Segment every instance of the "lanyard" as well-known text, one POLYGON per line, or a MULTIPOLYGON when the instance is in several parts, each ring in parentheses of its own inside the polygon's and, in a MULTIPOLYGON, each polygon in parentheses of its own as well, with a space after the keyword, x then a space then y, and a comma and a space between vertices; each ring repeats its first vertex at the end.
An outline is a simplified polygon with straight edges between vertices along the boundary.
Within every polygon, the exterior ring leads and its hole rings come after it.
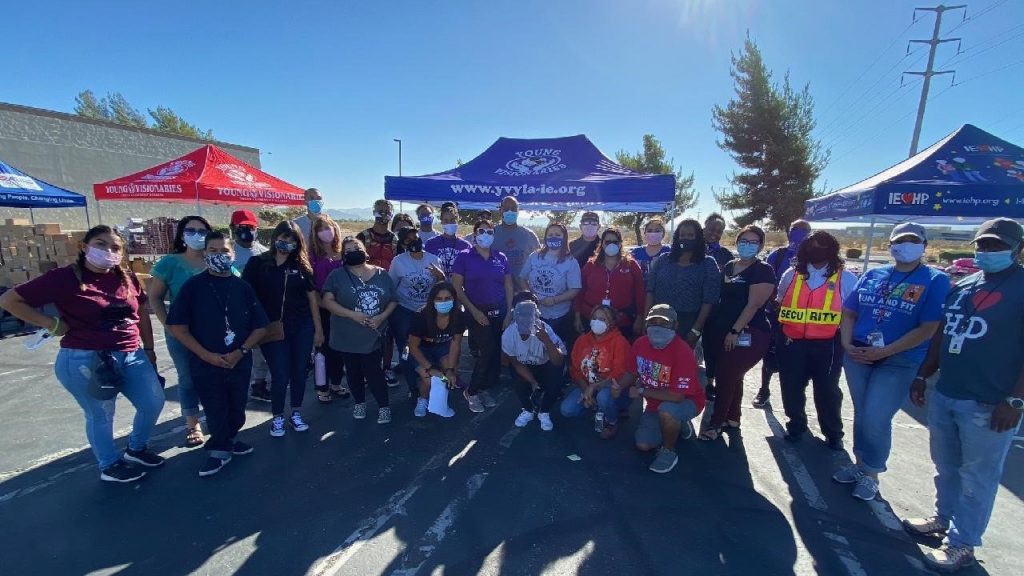
MULTIPOLYGON (((884 312, 881 307, 891 297, 892 293, 904 283, 908 281, 913 274, 921 267, 920 261, 913 269, 906 273, 897 281, 889 280, 886 291, 881 296, 879 304, 872 312, 875 322, 877 330, 886 319, 883 315, 884 312)), ((893 274, 890 275, 890 280, 895 274, 895 268, 893 268, 893 274)))
POLYGON ((226 299, 222 299, 218 291, 214 286, 213 281, 208 278, 208 284, 213 295, 218 304, 223 307, 225 327, 226 333, 233 334, 228 317, 228 307, 226 299))

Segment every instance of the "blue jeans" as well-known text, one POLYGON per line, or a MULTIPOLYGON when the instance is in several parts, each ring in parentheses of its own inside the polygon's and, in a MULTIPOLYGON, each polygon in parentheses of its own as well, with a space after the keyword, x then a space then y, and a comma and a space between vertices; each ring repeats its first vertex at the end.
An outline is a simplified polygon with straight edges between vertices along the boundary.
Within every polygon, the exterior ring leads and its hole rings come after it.
MULTIPOLYGON (((420 385, 421 381, 417 371, 418 363, 410 353, 403 367, 411 389, 415 397, 429 398, 429 385, 426 396, 420 393, 420 385)), ((420 351, 435 367, 440 368, 450 353, 450 344, 431 345, 431 346, 420 345, 420 351)))
POLYGON ((402 373, 406 381, 409 391, 418 396, 419 384, 419 377, 416 371, 416 360, 410 355, 403 356, 414 319, 418 313, 400 305, 395 308, 389 319, 390 327, 399 352, 399 362, 402 367, 402 373))
POLYGON ((930 452, 937 471, 935 478, 937 516, 951 524, 947 537, 950 544, 961 546, 980 546, 982 536, 988 524, 1001 478, 1006 457, 1016 430, 1012 429, 1001 433, 993 431, 990 427, 990 419, 994 406, 970 400, 956 400, 933 389, 928 398, 928 425, 930 433, 930 452))
MULTIPOLYGON (((610 388, 602 388, 597 392, 595 399, 597 406, 597 410, 604 413, 605 422, 610 425, 616 424, 619 416, 619 411, 629 407, 631 400, 626 390, 621 391, 619 398, 613 398, 610 388)), ((560 413, 567 418, 579 417, 586 409, 582 402, 582 390, 574 386, 572 390, 567 393, 560 406, 560 413)))
MULTIPOLYGON (((113 437, 113 424, 116 397, 109 400, 98 400, 88 393, 89 378, 81 373, 80 368, 91 366, 95 352, 90 350, 70 349, 62 348, 57 355, 54 366, 57 379, 75 399, 84 411, 87 437, 101 471, 120 460, 122 454, 115 445, 113 437)), ((121 367, 124 380, 121 392, 129 400, 136 410, 132 431, 128 440, 128 447, 133 450, 140 450, 145 448, 164 404, 164 396, 155 369, 141 349, 134 352, 115 352, 114 357, 121 367)))
POLYGON ((313 347, 314 326, 311 317, 305 315, 300 319, 288 318, 284 320, 284 340, 260 345, 271 372, 271 394, 272 414, 276 416, 284 413, 285 395, 290 390, 291 410, 297 410, 302 407, 306 385, 307 368, 313 347))
POLYGON ((179 402, 183 416, 198 416, 200 412, 200 403, 199 396, 192 379, 190 368, 190 358, 192 353, 181 343, 165 330, 165 340, 167 349, 177 374, 177 383, 179 402))
POLYGON ((869 473, 877 474, 885 471, 892 444, 892 420, 901 407, 909 398, 909 389, 920 363, 897 356, 888 358, 874 366, 857 363, 846 356, 844 360, 845 374, 854 408, 854 441, 853 450, 863 470, 869 473))

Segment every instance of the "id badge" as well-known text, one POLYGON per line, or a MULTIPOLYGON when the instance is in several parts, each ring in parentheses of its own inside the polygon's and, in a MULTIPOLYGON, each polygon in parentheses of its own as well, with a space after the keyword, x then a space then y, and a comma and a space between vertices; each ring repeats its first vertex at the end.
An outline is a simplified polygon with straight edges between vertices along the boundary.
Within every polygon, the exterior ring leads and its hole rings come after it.
POLYGON ((884 335, 879 331, 875 330, 867 335, 867 343, 871 346, 877 348, 881 348, 885 347, 884 335))
POLYGON ((236 336, 234 332, 229 329, 226 332, 224 339, 225 346, 230 346, 234 341, 236 336))
POLYGON ((611 301, 609 298, 605 298, 601 300, 602 305, 610 307, 611 305, 611 301))
POLYGON ((954 334, 951 338, 949 346, 949 353, 952 354, 957 355, 961 353, 966 336, 963 334, 954 334))
POLYGON ((495 318, 499 317, 501 313, 501 309, 495 309, 493 310, 489 310, 484 314, 488 317, 491 318, 495 318))
POLYGON ((752 344, 752 338, 750 332, 743 332, 738 335, 737 340, 737 347, 750 347, 752 344))

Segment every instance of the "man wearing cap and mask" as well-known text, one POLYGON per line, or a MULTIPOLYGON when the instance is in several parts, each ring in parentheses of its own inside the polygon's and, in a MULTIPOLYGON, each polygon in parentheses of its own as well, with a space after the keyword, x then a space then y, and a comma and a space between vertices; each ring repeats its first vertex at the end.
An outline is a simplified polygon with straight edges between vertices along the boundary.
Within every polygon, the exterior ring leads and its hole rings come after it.
POLYGON ((942 547, 924 555, 929 566, 948 573, 975 563, 974 548, 981 545, 999 487, 1005 460, 1024 410, 1024 271, 1020 263, 1024 231, 1019 223, 1007 218, 997 218, 983 223, 975 238, 975 262, 981 271, 962 280, 951 290, 945 302, 944 328, 936 333, 910 390, 911 400, 920 407, 927 402, 931 457, 936 467, 936 516, 903 520, 903 525, 909 532, 921 535, 946 535, 942 547), (926 379, 940 371, 935 387, 927 394, 926 379))
POLYGON ((322 197, 317 188, 310 188, 304 191, 304 197, 307 209, 307 213, 293 220, 293 223, 301 229, 305 239, 309 244, 312 227, 315 220, 318 219, 323 207, 323 202, 322 197))
POLYGON ((519 209, 518 201, 512 196, 503 197, 500 205, 501 223, 495 227, 494 241, 493 248, 505 254, 508 259, 513 278, 518 278, 528 255, 541 247, 538 238, 532 230, 518 225, 519 209))
POLYGON ((594 212, 589 211, 582 214, 580 224, 581 236, 573 240, 569 244, 570 254, 577 260, 581 269, 592 257, 596 255, 600 245, 600 240, 598 236, 600 228, 600 220, 598 215, 594 212))
POLYGON ((255 215, 250 210, 238 210, 231 215, 230 230, 235 244, 234 248, 235 257, 233 265, 237 270, 243 270, 246 264, 250 258, 266 252, 268 248, 259 243, 255 236, 258 228, 258 221, 255 215))
POLYGON ((566 347, 552 327, 541 319, 536 296, 529 292, 521 292, 516 295, 512 315, 513 320, 503 333, 501 340, 502 352, 513 368, 515 389, 523 408, 515 421, 516 427, 524 427, 537 416, 542 430, 550 432, 553 428, 550 412, 559 398, 566 347))

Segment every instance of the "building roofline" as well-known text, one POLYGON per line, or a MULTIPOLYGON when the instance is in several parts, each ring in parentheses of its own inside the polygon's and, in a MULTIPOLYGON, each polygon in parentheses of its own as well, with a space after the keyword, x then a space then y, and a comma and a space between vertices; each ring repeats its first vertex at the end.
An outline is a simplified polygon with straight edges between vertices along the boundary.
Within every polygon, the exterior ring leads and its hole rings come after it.
POLYGON ((216 140, 210 141, 161 131, 148 128, 142 128, 124 125, 115 122, 84 117, 73 114, 9 103, 0 102, 0 110, 7 110, 21 113, 89 124, 169 138, 192 142, 203 145, 211 143, 222 146, 227 146, 251 152, 259 155, 261 151, 257 148, 216 140))

